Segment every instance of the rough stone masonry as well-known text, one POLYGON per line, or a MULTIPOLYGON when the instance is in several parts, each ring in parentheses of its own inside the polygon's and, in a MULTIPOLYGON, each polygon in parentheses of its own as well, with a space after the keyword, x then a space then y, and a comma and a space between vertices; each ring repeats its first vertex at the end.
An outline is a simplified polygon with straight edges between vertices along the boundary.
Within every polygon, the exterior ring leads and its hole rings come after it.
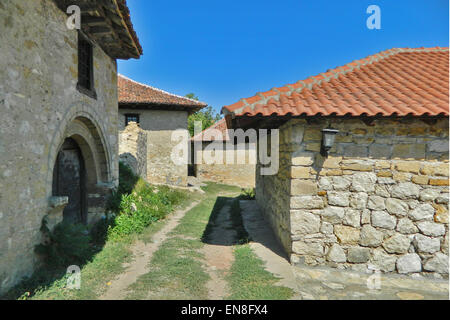
POLYGON ((448 118, 443 117, 432 121, 408 118, 379 119, 367 124, 359 119, 316 119, 308 122, 300 119, 291 120, 280 128, 280 170, 276 176, 257 176, 257 199, 272 227, 294 264, 316 265, 366 272, 377 270, 386 273, 428 276, 439 278, 448 277, 448 241, 449 163, 448 118), (322 129, 329 126, 340 130, 335 144, 328 157, 320 156, 322 129))
MULTIPOLYGON (((83 199, 78 199, 85 209, 86 223, 90 223, 101 217, 105 211, 104 204, 106 195, 118 184, 118 112, 116 56, 104 52, 104 46, 109 44, 94 42, 92 46, 92 69, 96 98, 77 91, 78 75, 78 31, 66 27, 67 14, 57 6, 56 1, 44 0, 0 1, 0 109, 1 113, 0 130, 0 294, 24 278, 31 275, 39 261, 34 249, 42 240, 41 227, 45 216, 54 224, 62 220, 64 207, 71 201, 68 197, 56 196, 54 190, 54 171, 61 148, 68 139, 79 148, 86 173, 86 178, 83 199)), ((99 3, 91 0, 93 9, 99 3)), ((127 52, 120 52, 121 57, 127 56, 127 52)))

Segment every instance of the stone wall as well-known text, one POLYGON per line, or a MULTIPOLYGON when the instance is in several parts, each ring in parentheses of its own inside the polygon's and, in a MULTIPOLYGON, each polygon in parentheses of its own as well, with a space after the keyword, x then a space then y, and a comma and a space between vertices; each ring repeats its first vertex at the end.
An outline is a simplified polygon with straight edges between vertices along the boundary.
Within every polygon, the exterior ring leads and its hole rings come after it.
POLYGON ((119 132, 119 157, 120 161, 128 165, 132 169, 134 173, 141 177, 145 179, 147 175, 147 135, 146 131, 142 130, 137 123, 131 122, 124 130, 119 132))
POLYGON ((258 189, 259 200, 272 221, 276 221, 275 230, 291 257, 291 262, 295 264, 322 265, 358 271, 377 270, 388 273, 415 274, 438 277, 448 277, 448 188, 449 182, 448 153, 448 118, 435 121, 422 121, 417 119, 377 120, 367 124, 358 119, 334 120, 292 120, 281 128, 281 144, 282 168, 278 176, 259 178, 258 189), (320 156, 321 130, 329 126, 340 130, 335 145, 327 158, 320 156), (278 188, 282 188, 291 196, 282 203, 272 204, 274 196, 270 197, 272 191, 277 198, 278 188), (284 235, 279 235, 286 225, 285 216, 289 209, 290 223, 284 235), (291 250, 286 243, 286 237, 290 238, 291 250))
POLYGON ((119 113, 119 130, 122 131, 125 126, 125 114, 131 113, 140 115, 140 128, 147 133, 147 181, 151 183, 181 186, 187 186, 188 165, 175 165, 171 158, 171 154, 174 147, 180 143, 177 141, 172 141, 172 133, 178 129, 187 130, 187 119, 188 115, 187 111, 155 110, 130 109, 120 108, 119 113))
MULTIPOLYGON (((238 186, 244 188, 255 188, 256 148, 254 147, 249 149, 245 144, 236 146, 235 145, 233 150, 226 150, 225 144, 220 143, 217 148, 216 153, 220 153, 219 157, 225 160, 221 163, 207 164, 203 162, 195 165, 197 177, 203 180, 238 186), (243 164, 237 162, 237 153, 243 154, 245 157, 243 164), (234 159, 227 164, 225 159, 234 159)), ((197 158, 202 158, 208 154, 214 153, 211 151, 204 151, 205 147, 209 145, 208 143, 203 143, 202 150, 198 150, 197 154, 202 153, 202 155, 198 155, 197 158)))
POLYGON ((105 54, 99 46, 94 46, 94 74, 97 99, 92 99, 77 91, 77 31, 67 30, 66 23, 67 15, 56 7, 51 0, 16 0, 12 1, 0 1, 0 110, 1 114, 0 129, 0 292, 2 292, 33 272, 37 260, 33 249, 41 240, 40 228, 44 216, 56 210, 59 202, 52 198, 52 176, 57 154, 65 138, 75 135, 80 142, 83 136, 82 152, 91 149, 90 158, 85 158, 95 167, 88 167, 90 178, 97 188, 88 189, 89 213, 100 214, 100 209, 102 190, 115 186, 118 181, 117 128, 117 74, 115 61, 105 54))
MULTIPOLYGON (((290 210, 290 192, 291 188, 290 179, 290 145, 285 141, 290 141, 291 132, 288 130, 281 130, 279 141, 279 170, 277 174, 273 175, 261 175, 261 164, 258 162, 256 166, 256 200, 266 219, 271 226, 273 231, 287 253, 291 253, 292 245, 290 230, 291 221, 290 210)), ((268 150, 270 150, 271 138, 268 138, 268 150)))

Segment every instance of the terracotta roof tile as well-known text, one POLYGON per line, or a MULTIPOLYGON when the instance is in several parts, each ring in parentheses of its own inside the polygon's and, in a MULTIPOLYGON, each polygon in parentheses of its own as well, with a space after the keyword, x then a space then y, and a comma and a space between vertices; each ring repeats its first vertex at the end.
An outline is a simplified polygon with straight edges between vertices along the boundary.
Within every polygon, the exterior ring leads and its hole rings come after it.
POLYGON ((195 100, 169 93, 165 91, 132 80, 122 75, 118 75, 118 86, 119 104, 134 104, 166 106, 176 106, 194 110, 198 110, 208 105, 206 104, 195 100))
POLYGON ((273 89, 250 98, 242 99, 240 103, 223 107, 223 113, 237 116, 304 115, 310 116, 319 115, 348 115, 357 116, 364 115, 371 116, 380 115, 385 116, 396 115, 400 116, 413 115, 449 115, 449 48, 434 47, 436 48, 394 48, 345 65, 296 83, 273 89))
POLYGON ((211 126, 195 136, 190 139, 193 141, 202 141, 206 142, 217 141, 228 141, 230 140, 228 132, 228 127, 226 121, 226 119, 221 119, 211 126), (213 134, 213 130, 217 130, 221 132, 222 134, 222 140, 214 140, 213 137, 216 138, 213 134))

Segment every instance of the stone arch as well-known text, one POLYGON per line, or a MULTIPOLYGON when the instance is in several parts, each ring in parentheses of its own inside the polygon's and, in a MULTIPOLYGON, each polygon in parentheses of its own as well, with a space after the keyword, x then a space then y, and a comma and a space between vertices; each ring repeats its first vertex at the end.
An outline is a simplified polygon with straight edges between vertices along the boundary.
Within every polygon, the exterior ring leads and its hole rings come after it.
POLYGON ((102 213, 104 209, 105 199, 110 190, 115 186, 114 177, 114 172, 115 168, 112 155, 112 150, 110 145, 105 137, 106 131, 102 123, 100 116, 90 107, 85 106, 81 103, 77 103, 68 110, 61 121, 57 130, 52 139, 49 152, 47 180, 47 195, 52 199, 53 173, 59 152, 65 141, 69 138, 76 142, 80 150, 86 173, 87 213, 91 222, 93 213, 102 213))

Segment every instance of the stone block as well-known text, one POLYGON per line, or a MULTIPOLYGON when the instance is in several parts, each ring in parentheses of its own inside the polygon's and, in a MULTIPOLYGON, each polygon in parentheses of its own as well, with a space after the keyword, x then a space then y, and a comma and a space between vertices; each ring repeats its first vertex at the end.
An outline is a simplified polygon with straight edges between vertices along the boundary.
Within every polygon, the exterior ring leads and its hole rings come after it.
POLYGON ((317 184, 315 181, 306 180, 294 179, 295 180, 291 180, 291 195, 316 195, 318 191, 317 184))
POLYGON ((359 209, 365 209, 367 206, 368 197, 367 193, 361 192, 357 192, 359 193, 351 193, 349 203, 352 208, 359 209))
POLYGON ((391 214, 393 214, 400 217, 406 216, 409 211, 409 207, 407 203, 402 200, 393 198, 388 198, 390 199, 386 199, 385 206, 386 204, 386 210, 391 214))
POLYGON ((345 214, 343 220, 343 224, 349 226, 355 227, 356 228, 360 227, 361 221, 361 213, 359 210, 355 209, 346 208, 345 210, 345 214))
POLYGON ((432 221, 426 221, 422 222, 418 222, 417 226, 422 234, 435 237, 444 236, 446 231, 445 232, 445 227, 443 224, 431 222, 432 221))
POLYGON ((321 222, 320 217, 312 213, 306 211, 300 210, 291 211, 291 233, 297 235, 305 235, 317 233, 320 231, 321 222))
POLYGON ((364 263, 370 260, 370 249, 366 248, 358 247, 352 247, 348 249, 347 257, 347 261, 351 263, 364 263))
POLYGON ((432 205, 428 204, 420 204, 413 210, 408 213, 408 216, 414 221, 432 220, 434 216, 435 210, 432 205))
POLYGON ((411 180, 412 174, 410 173, 398 172, 394 172, 393 175, 393 179, 397 182, 406 182, 411 180))
POLYGON ((329 250, 327 256, 327 260, 332 262, 339 263, 343 263, 347 261, 347 258, 345 253, 341 246, 337 244, 333 244, 331 248, 329 250))
POLYGON ((434 257, 428 260, 423 267, 425 271, 438 272, 436 273, 444 274, 448 274, 449 272, 449 259, 448 255, 443 254, 439 252, 437 253, 436 253, 434 257))
POLYGON ((428 148, 429 152, 435 152, 448 153, 449 151, 449 141, 447 140, 433 140, 435 141, 430 141, 428 144, 428 148))
POLYGON ((401 274, 417 273, 422 271, 422 264, 419 255, 413 253, 411 254, 407 254, 398 258, 397 262, 396 263, 398 272, 401 274))
POLYGON ((360 230, 356 228, 345 226, 339 225, 335 225, 334 228, 334 232, 340 244, 358 244, 360 237, 360 230))
POLYGON ((336 177, 332 177, 332 184, 334 189, 337 190, 347 190, 350 186, 352 182, 351 179, 351 177, 339 176, 334 176, 336 177))
POLYGON ((391 161, 385 160, 380 160, 375 162, 375 169, 379 169, 377 170, 384 169, 391 169, 391 161))
POLYGON ((311 168, 309 167, 304 167, 294 166, 292 167, 291 168, 291 178, 296 179, 309 179, 311 176, 311 168))
POLYGON ((321 141, 322 139, 322 131, 318 128, 313 128, 307 127, 304 132, 304 141, 321 141))
POLYGON ((315 157, 315 154, 311 152, 304 152, 300 153, 294 153, 291 160, 292 165, 297 166, 309 166, 313 165, 315 157))
POLYGON ((342 160, 342 157, 335 157, 329 156, 329 157, 325 159, 322 165, 323 168, 332 169, 338 169, 340 168, 340 164, 342 160))
POLYGON ((395 169, 399 171, 405 172, 416 173, 416 174, 419 173, 421 167, 421 163, 420 162, 412 161, 403 161, 401 162, 397 162, 395 165, 395 169))
POLYGON ((384 237, 383 233, 377 230, 376 229, 369 225, 364 225, 361 230, 360 236, 360 240, 359 244, 366 247, 377 247, 381 245, 383 241, 384 237))
POLYGON ((440 239, 438 238, 434 238, 428 237, 420 234, 416 234, 414 238, 414 244, 418 252, 431 254, 440 251, 440 239))
POLYGON ((416 227, 412 221, 407 218, 403 218, 398 221, 398 222, 396 230, 401 233, 404 234, 414 234, 418 232, 418 228, 416 227))
POLYGON ((422 143, 423 144, 417 143, 413 143, 415 144, 397 144, 393 146, 393 152, 392 156, 393 158, 404 159, 412 159, 421 160, 425 159, 426 149, 426 145, 422 143))
POLYGON ((440 195, 440 191, 436 189, 432 189, 428 188, 421 191, 420 194, 419 198, 420 200, 425 202, 429 201, 433 201, 440 195))
POLYGON ((392 146, 384 144, 371 144, 369 148, 369 154, 370 158, 379 159, 387 158, 388 159, 391 157, 392 153, 392 146))
POLYGON ((375 249, 377 250, 373 250, 373 257, 371 263, 381 271, 384 272, 391 272, 395 271, 397 258, 396 256, 389 255, 384 252, 384 250, 380 249, 375 249))
POLYGON ((396 233, 391 237, 390 237, 383 242, 383 247, 388 253, 395 254, 403 254, 408 252, 411 243, 411 239, 407 236, 405 235, 396 233))
POLYGON ((354 174, 352 178, 352 184, 351 189, 352 191, 361 192, 373 192, 375 189, 375 184, 377 180, 376 174, 374 173, 364 172, 361 172, 354 174))
POLYGON ((345 213, 345 209, 340 207, 336 207, 328 206, 322 211, 321 216, 322 214, 323 221, 335 224, 336 223, 341 223, 343 218, 344 218, 345 213))
POLYGON ((319 243, 315 243, 299 241, 294 241, 292 244, 292 250, 295 254, 304 255, 308 255, 313 256, 320 257, 324 256, 324 249, 323 245, 319 243))
POLYGON ((447 209, 445 206, 438 204, 432 204, 432 205, 435 210, 434 221, 438 223, 442 223, 447 224, 449 223, 449 214, 447 209))
POLYGON ((429 181, 429 177, 427 176, 419 175, 415 175, 417 176, 413 176, 411 179, 412 182, 419 185, 428 185, 429 181))
POLYGON ((412 183, 408 182, 402 182, 392 188, 392 197, 402 199, 416 199, 419 197, 420 187, 412 183))
POLYGON ((394 230, 397 222, 395 217, 392 216, 385 211, 373 211, 371 215, 371 221, 373 226, 391 230, 394 230))
POLYGON ((448 177, 449 175, 449 165, 448 163, 434 164, 430 163, 426 163, 421 170, 421 173, 425 175, 432 176, 441 176, 448 177))
POLYGON ((348 192, 328 192, 328 204, 333 206, 348 207, 349 205, 349 199, 350 193, 348 192))
POLYGON ((430 179, 429 181, 429 185, 436 186, 449 186, 449 180, 447 179, 430 179))
POLYGON ((291 209, 320 209, 324 208, 324 202, 322 198, 318 196, 294 196, 296 197, 291 197, 290 205, 291 209))
POLYGON ((377 196, 369 196, 367 207, 370 209, 375 210, 383 210, 386 208, 385 204, 385 200, 383 197, 377 196))
POLYGON ((367 146, 352 144, 345 146, 344 149, 343 153, 345 157, 352 158, 352 157, 361 158, 367 158, 368 156, 368 148, 367 146))
POLYGON ((392 171, 388 170, 381 170, 383 171, 378 171, 377 173, 377 177, 393 177, 393 175, 392 171))

